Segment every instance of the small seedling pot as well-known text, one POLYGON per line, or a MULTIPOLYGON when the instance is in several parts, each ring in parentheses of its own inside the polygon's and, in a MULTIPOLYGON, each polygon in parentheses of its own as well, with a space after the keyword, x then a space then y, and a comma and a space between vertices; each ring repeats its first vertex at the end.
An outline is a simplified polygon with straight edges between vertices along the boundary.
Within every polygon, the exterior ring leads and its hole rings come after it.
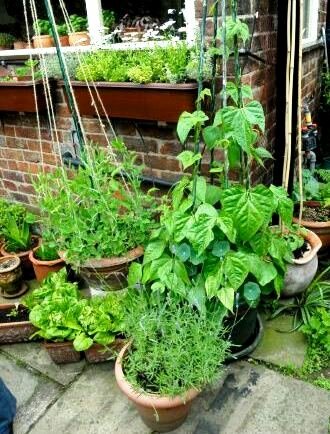
POLYGON ((3 245, 1 249, 1 253, 3 256, 14 255, 19 257, 21 261, 21 266, 24 280, 31 280, 35 278, 35 275, 32 263, 30 260, 29 255, 33 248, 39 247, 40 243, 40 238, 36 236, 32 236, 32 249, 31 249, 27 251, 14 253, 12 252, 8 252, 5 245, 3 245))
POLYGON ((8 315, 12 310, 16 308, 15 304, 0 304, 0 344, 4 344, 26 342, 30 341, 30 338, 37 330, 28 319, 28 314, 23 306, 19 305, 17 309, 18 310, 18 314, 17 318, 12 318, 9 322, 8 315))
POLYGON ((89 349, 84 352, 86 360, 90 363, 100 363, 108 361, 114 359, 125 345, 127 341, 123 339, 116 339, 113 343, 106 347, 99 344, 93 344, 89 349))
POLYGON ((14 48, 15 50, 20 49, 24 49, 28 48, 28 43, 24 41, 15 41, 14 44, 14 48))
POLYGON ((81 32, 69 33, 69 45, 72 46, 86 46, 90 45, 90 37, 88 33, 89 32, 83 31, 81 32))
POLYGON ((33 39, 33 47, 36 48, 47 48, 54 47, 55 45, 53 37, 49 35, 41 35, 39 36, 35 36, 31 39, 33 39))
POLYGON ((199 393, 196 389, 191 389, 183 396, 170 398, 163 396, 135 391, 131 385, 126 379, 123 372, 122 364, 130 344, 129 342, 121 351, 116 361, 115 368, 115 375, 118 386, 128 399, 132 401, 136 407, 143 421, 152 431, 161 432, 166 432, 171 431, 177 428, 184 422, 188 415, 192 403, 199 393))
POLYGON ((21 261, 18 256, 8 255, 0 258, 0 286, 1 290, 9 296, 13 296, 19 293, 21 289, 22 281, 22 276, 21 261))
POLYGON ((35 247, 29 254, 29 259, 33 266, 34 272, 36 276, 37 281, 41 281, 48 276, 49 273, 56 272, 63 268, 65 265, 64 259, 60 258, 55 260, 49 261, 44 261, 40 260, 35 257, 35 254, 36 250, 40 247, 35 247))
POLYGON ((81 353, 76 351, 73 346, 73 342, 44 342, 44 347, 47 351, 52 360, 57 364, 63 364, 79 362, 81 359, 81 353))

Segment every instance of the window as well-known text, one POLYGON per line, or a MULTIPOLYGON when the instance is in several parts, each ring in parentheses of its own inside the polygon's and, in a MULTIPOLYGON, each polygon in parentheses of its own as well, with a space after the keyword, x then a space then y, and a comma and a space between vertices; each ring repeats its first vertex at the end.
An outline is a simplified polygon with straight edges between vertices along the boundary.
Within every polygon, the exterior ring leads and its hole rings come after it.
POLYGON ((318 20, 319 4, 319 0, 304 0, 303 17, 303 43, 306 45, 317 41, 318 37, 318 20))

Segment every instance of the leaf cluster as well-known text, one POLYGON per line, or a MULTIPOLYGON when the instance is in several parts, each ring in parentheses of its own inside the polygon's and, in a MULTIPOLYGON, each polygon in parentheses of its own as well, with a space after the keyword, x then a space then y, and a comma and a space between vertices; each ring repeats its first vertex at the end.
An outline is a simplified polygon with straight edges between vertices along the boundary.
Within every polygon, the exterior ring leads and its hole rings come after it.
MULTIPOLYGON (((319 170, 315 172, 316 176, 322 180, 320 182, 309 169, 303 169, 303 200, 307 201, 314 200, 324 202, 327 204, 330 200, 330 181, 329 170, 319 170)), ((295 183, 294 187, 293 196, 294 200, 298 202, 300 199, 299 188, 299 184, 295 183)))
POLYGON ((86 31, 88 27, 88 22, 86 17, 82 17, 77 15, 78 14, 72 14, 74 15, 70 15, 69 20, 70 18, 70 22, 74 31, 75 32, 79 32, 86 31))
POLYGON ((40 336, 47 340, 56 342, 73 341, 74 348, 78 351, 87 350, 94 342, 106 346, 112 343, 117 335, 123 330, 123 315, 121 307, 122 297, 114 293, 110 293, 105 297, 97 297, 90 299, 82 298, 75 284, 67 282, 66 273, 64 269, 57 273, 53 273, 46 278, 40 287, 24 298, 23 303, 30 311, 29 318, 33 325, 39 329, 34 335, 40 336))
POLYGON ((38 35, 38 31, 41 36, 44 35, 49 35, 51 31, 51 26, 49 20, 39 19, 33 24, 34 31, 36 36, 38 35))
POLYGON ((38 260, 43 261, 51 261, 55 260, 59 258, 57 246, 47 242, 43 241, 40 247, 39 246, 37 250, 35 250, 34 255, 38 260))
POLYGON ((8 47, 9 48, 12 46, 15 41, 15 37, 13 35, 6 33, 0 33, 0 46, 4 47, 8 47))
POLYGON ((230 344, 224 340, 221 324, 217 315, 202 315, 187 304, 178 304, 169 298, 161 305, 153 304, 146 293, 141 292, 136 295, 132 295, 125 314, 126 332, 132 343, 123 365, 124 373, 129 383, 139 392, 155 393, 168 397, 183 396, 190 389, 202 390, 205 386, 215 381, 219 376, 222 370, 221 365, 225 359, 230 344))
POLYGON ((58 249, 66 253, 66 261, 77 266, 92 258, 107 258, 115 256, 121 256, 133 248, 145 243, 154 224, 153 216, 155 207, 153 197, 141 190, 140 172, 142 168, 135 164, 135 155, 127 150, 121 141, 111 143, 113 148, 117 150, 117 160, 106 151, 99 149, 95 146, 88 146, 88 158, 83 158, 84 163, 75 172, 59 169, 55 172, 50 174, 40 174, 35 184, 42 217, 42 224, 47 240, 57 245, 58 249))

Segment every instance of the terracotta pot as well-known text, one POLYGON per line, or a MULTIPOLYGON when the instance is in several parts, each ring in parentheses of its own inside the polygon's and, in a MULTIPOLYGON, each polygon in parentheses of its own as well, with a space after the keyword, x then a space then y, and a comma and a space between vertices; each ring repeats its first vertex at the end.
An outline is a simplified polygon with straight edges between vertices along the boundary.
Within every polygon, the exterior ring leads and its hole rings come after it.
MULTIPOLYGON (((79 266, 79 274, 91 289, 98 289, 117 290, 125 288, 128 281, 126 281, 129 264, 143 255, 144 251, 142 247, 138 247, 128 252, 126 256, 100 259, 92 259, 79 266)), ((59 255, 65 260, 65 254, 59 251, 59 255)))
POLYGON ((73 346, 73 342, 45 342, 43 345, 47 351, 52 360, 57 364, 63 364, 79 362, 81 358, 81 353, 76 351, 73 346))
MULTIPOLYGON (((35 278, 35 275, 32 263, 30 260, 29 256, 32 249, 22 252, 7 252, 7 251, 4 244, 1 249, 1 253, 3 256, 14 255, 19 257, 21 261, 21 266, 23 275, 23 279, 27 280, 31 280, 35 278)), ((40 238, 36 236, 32 236, 32 248, 38 247, 40 244, 40 238)))
POLYGON ((89 349, 84 352, 86 360, 90 363, 99 363, 108 361, 116 357, 118 352, 122 349, 127 342, 125 339, 117 339, 107 347, 105 347, 99 344, 93 344, 89 349))
POLYGON ((20 292, 21 288, 22 278, 21 259, 17 256, 12 255, 8 255, 0 258, 0 285, 1 289, 5 291, 9 295, 14 295, 20 292))
POLYGON ((192 402, 196 398, 199 393, 196 389, 189 390, 184 397, 177 397, 171 398, 163 396, 141 392, 136 392, 125 378, 122 367, 122 363, 130 343, 128 343, 121 351, 115 363, 115 373, 117 384, 122 391, 135 405, 144 423, 154 431, 161 432, 166 432, 174 430, 182 424, 188 415, 192 402))
POLYGON ((64 36, 60 36, 59 38, 61 46, 70 46, 69 37, 70 36, 66 35, 64 36))
POLYGON ((37 281, 41 281, 45 278, 46 278, 49 273, 57 272, 65 266, 65 261, 61 258, 55 260, 49 261, 42 261, 37 259, 34 255, 36 251, 39 247, 35 247, 29 254, 29 259, 33 266, 34 272, 36 276, 37 281))
MULTIPOLYGON (((19 322, 1 323, 0 321, 0 344, 17 343, 30 341, 30 337, 38 330, 28 321, 17 321, 19 322)), ((16 308, 15 304, 0 304, 0 311, 7 313, 16 308)))
POLYGON ((72 46, 86 46, 90 45, 90 39, 89 35, 87 31, 83 31, 81 32, 69 33, 69 37, 68 35, 69 41, 69 45, 72 46))
POLYGON ((320 239, 314 232, 307 230, 307 232, 304 236, 305 240, 310 246, 310 250, 300 259, 294 259, 293 264, 289 264, 285 277, 283 290, 281 292, 281 296, 286 297, 291 297, 301 293, 308 287, 314 278, 318 267, 318 258, 317 254, 322 246, 322 243, 320 239))
POLYGON ((39 36, 35 36, 31 39, 33 39, 33 47, 36 48, 45 48, 54 47, 55 45, 55 43, 53 37, 49 35, 43 35, 39 36))
MULTIPOLYGON (((34 87, 32 81, 13 81, 15 80, 7 82, 0 82, 0 111, 11 112, 19 112, 36 113, 36 104, 34 96, 34 87)), ((35 81, 38 110, 44 112, 47 108, 42 79, 35 81)))
MULTIPOLYGON (((330 221, 322 222, 316 222, 312 221, 302 220, 300 225, 312 231, 321 239, 322 245, 322 250, 326 251, 330 246, 330 221)), ((321 207, 320 202, 314 201, 306 201, 303 205, 312 208, 317 208, 321 207)), ((299 218, 293 218, 294 223, 299 224, 299 218)))
MULTIPOLYGON (((196 83, 181 84, 174 84, 158 83, 142 85, 143 84, 96 82, 97 89, 103 104, 103 108, 100 103, 94 89, 91 89, 97 109, 101 116, 108 115, 112 118, 121 118, 141 120, 159 121, 163 121, 176 123, 183 111, 191 112, 195 110, 195 103, 197 96, 197 89, 198 87, 196 83)), ((83 115, 96 116, 96 110, 94 104, 91 103, 91 98, 88 87, 85 82, 73 81, 72 84, 79 111, 83 115)), ((63 89, 65 83, 61 82, 63 89)))
POLYGON ((15 41, 14 44, 14 49, 24 49, 28 48, 28 43, 24 41, 15 41))

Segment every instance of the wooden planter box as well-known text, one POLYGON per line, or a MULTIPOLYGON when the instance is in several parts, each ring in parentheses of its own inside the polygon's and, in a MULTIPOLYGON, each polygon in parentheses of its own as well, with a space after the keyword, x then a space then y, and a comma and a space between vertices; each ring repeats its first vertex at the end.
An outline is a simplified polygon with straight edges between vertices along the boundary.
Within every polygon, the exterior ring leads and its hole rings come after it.
MULTIPOLYGON (((0 82, 0 111, 13 112, 23 112, 34 113, 37 111, 34 93, 33 81, 9 81, 7 82, 0 82)), ((39 111, 46 111, 46 102, 42 79, 36 81, 36 91, 38 107, 39 111)))
POLYGON ((47 351, 52 360, 57 364, 63 364, 79 362, 81 359, 81 353, 76 351, 73 346, 72 342, 44 342, 44 347, 47 351))
MULTIPOLYGON (((101 117, 104 117, 106 113, 110 118, 117 118, 156 121, 163 121, 176 123, 183 111, 187 111, 191 112, 195 110, 195 102, 197 98, 197 91, 198 87, 197 83, 179 84, 171 84, 159 83, 142 85, 130 83, 120 83, 96 82, 97 90, 102 101, 105 110, 103 110, 95 91, 92 85, 90 85, 91 90, 101 117)), ((91 97, 85 82, 73 81, 72 84, 78 107, 81 115, 96 116, 96 111, 92 103, 91 97)), ((64 86, 63 82, 60 83, 64 86)))
POLYGON ((101 345, 97 344, 93 344, 89 349, 84 352, 86 360, 90 363, 99 363, 108 361, 115 358, 124 346, 125 346, 127 342, 125 339, 121 339, 117 338, 107 349, 101 345))
MULTIPOLYGON (((17 343, 30 341, 30 336, 38 330, 28 321, 22 321, 14 322, 15 320, 13 317, 12 322, 0 322, 0 344, 17 343)), ((0 304, 0 317, 9 313, 13 309, 15 309, 15 304, 0 304)), ((21 309, 24 307, 20 305, 21 309)))

